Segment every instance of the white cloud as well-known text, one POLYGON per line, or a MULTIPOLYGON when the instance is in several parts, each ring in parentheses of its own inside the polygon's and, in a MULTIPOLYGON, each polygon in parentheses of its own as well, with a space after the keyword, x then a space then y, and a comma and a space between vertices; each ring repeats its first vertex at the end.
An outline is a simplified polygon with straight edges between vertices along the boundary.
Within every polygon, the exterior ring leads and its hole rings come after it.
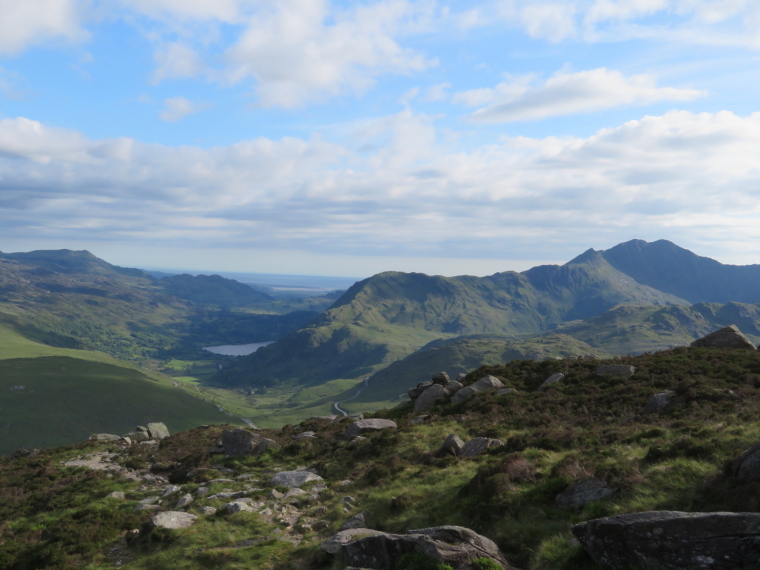
POLYGON ((171 79, 191 77, 195 77, 206 72, 206 66, 200 57, 192 47, 186 43, 182 42, 167 42, 159 45, 155 50, 154 57, 158 65, 153 75, 153 83, 156 84, 167 79, 171 79))
POLYGON ((557 42, 574 37, 576 32, 574 19, 576 8, 573 3, 532 3, 522 9, 520 13, 520 18, 529 36, 535 38, 546 39, 552 42, 557 42))
POLYGON ((63 38, 69 41, 78 41, 86 38, 87 34, 80 26, 79 2, 75 0, 3 0, 0 4, 0 54, 13 55, 20 53, 29 46, 51 39, 63 38))
POLYGON ((536 242, 557 256, 574 254, 588 246, 603 247, 632 237, 672 239, 685 245, 712 242, 711 251, 730 252, 736 243, 743 243, 748 255, 760 256, 760 212, 760 112, 743 118, 728 112, 697 114, 681 111, 643 118, 584 138, 513 138, 469 152, 441 147, 431 119, 405 112, 355 126, 357 141, 376 145, 374 150, 358 152, 315 138, 311 140, 288 138, 277 141, 261 138, 211 149, 143 144, 131 139, 92 141, 76 132, 52 128, 23 118, 0 120, 0 222, 6 238, 121 240, 158 247, 183 246, 298 249, 329 254, 400 255, 497 258, 517 249, 541 259, 536 242))
POLYGON ((424 99, 428 102, 437 102, 446 101, 449 97, 447 90, 453 86, 449 83, 445 82, 440 84, 434 85, 427 89, 424 99))
POLYGON ((701 90, 658 87, 654 78, 648 75, 625 76, 618 71, 601 68, 573 73, 558 71, 541 85, 531 85, 532 76, 519 77, 510 82, 504 82, 491 89, 477 89, 456 94, 451 100, 471 106, 489 104, 475 112, 470 116, 475 121, 492 123, 543 119, 549 117, 597 111, 623 105, 647 105, 663 101, 689 101, 705 94, 701 90))
POLYGON ((183 97, 175 97, 164 100, 164 108, 159 116, 163 121, 174 122, 180 120, 189 115, 197 113, 209 107, 207 103, 199 103, 191 101, 183 97))

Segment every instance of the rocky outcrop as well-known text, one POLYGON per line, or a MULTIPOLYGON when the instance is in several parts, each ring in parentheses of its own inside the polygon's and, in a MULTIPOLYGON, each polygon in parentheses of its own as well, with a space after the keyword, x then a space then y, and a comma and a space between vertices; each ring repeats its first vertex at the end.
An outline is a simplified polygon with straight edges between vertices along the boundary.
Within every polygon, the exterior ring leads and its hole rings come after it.
POLYGON ((735 325, 731 325, 718 330, 692 342, 690 346, 697 348, 741 349, 756 350, 755 346, 735 325))
POLYGON ((190 513, 175 511, 166 511, 154 515, 151 519, 150 526, 153 528, 180 529, 189 527, 194 523, 198 516, 190 513))
POLYGON ((97 434, 92 434, 89 438, 90 440, 113 441, 118 441, 122 437, 117 435, 104 433, 99 433, 97 434))
POLYGON ((504 387, 503 383, 493 376, 488 375, 482 378, 473 384, 463 388, 455 393, 451 400, 454 405, 468 400, 476 394, 482 392, 489 392, 498 390, 504 387))
POLYGON ((459 455, 463 457, 471 457, 482 453, 492 447, 503 445, 503 442, 497 439, 480 437, 469 440, 461 449, 459 455))
POLYGON ((451 526, 437 527, 410 531, 406 534, 381 534, 360 538, 344 544, 342 548, 345 561, 350 566, 378 570, 393 570, 404 555, 413 552, 417 552, 441 563, 449 565, 456 570, 470 570, 474 559, 488 558, 505 570, 512 568, 498 548, 491 540, 463 527, 451 526))
POLYGON ((696 569, 737 570, 756 564, 760 557, 760 513, 691 513, 667 511, 653 511, 593 520, 571 527, 573 533, 596 563, 614 570, 630 570, 639 568, 664 569, 696 569))
POLYGON ((455 434, 449 434, 443 443, 438 453, 440 455, 447 453, 458 456, 465 444, 463 440, 459 436, 455 434))
POLYGON ((603 365, 596 368, 596 375, 601 376, 631 377, 635 372, 635 367, 630 365, 603 365))
POLYGON ((431 383, 436 384, 446 387, 451 381, 448 375, 445 371, 443 371, 436 374, 431 374, 431 383))
POLYGON ((550 387, 554 384, 561 382, 565 377, 563 373, 555 373, 548 378, 538 387, 538 391, 544 391, 550 387))
POLYGON ((386 533, 379 531, 363 528, 346 529, 339 532, 320 544, 321 549, 331 554, 336 554, 340 551, 342 547, 351 542, 360 538, 369 536, 386 535, 386 533))
POLYGON ((414 413, 420 413, 428 410, 434 406, 436 402, 445 398, 449 394, 442 384, 434 383, 420 394, 414 402, 414 413))
POLYGON ((364 528, 368 528, 367 516, 365 512, 361 512, 346 520, 340 528, 341 531, 351 529, 364 528))
POLYGON ((324 481, 321 477, 309 471, 282 471, 273 476, 270 482, 271 486, 283 486, 292 488, 301 486, 308 482, 317 481, 324 481))
POLYGON ((420 382, 416 387, 408 389, 407 394, 411 400, 415 400, 427 389, 433 385, 433 381, 420 382))
POLYGON ((363 433, 392 428, 396 428, 397 424, 391 420, 375 418, 358 420, 350 426, 345 433, 345 438, 349 440, 363 433))
POLYGON ((671 405, 675 394, 673 391, 662 391, 664 392, 657 393, 650 397, 648 402, 642 411, 643 414, 661 413, 671 405))
POLYGON ((588 478, 571 485, 556 497, 556 503, 559 507, 566 508, 571 508, 584 506, 594 501, 602 500, 611 496, 618 490, 610 488, 604 480, 595 478, 588 478))
POLYGON ((757 444, 746 451, 733 462, 731 473, 737 479, 743 481, 760 481, 760 444, 757 444))
POLYGON ((147 427, 148 434, 150 439, 159 440, 170 436, 167 426, 161 422, 156 422, 154 423, 149 423, 147 427))
POLYGON ((234 430, 223 430, 221 440, 224 453, 232 457, 243 455, 259 455, 271 449, 276 450, 281 446, 275 441, 264 437, 257 433, 244 429, 239 428, 234 430))

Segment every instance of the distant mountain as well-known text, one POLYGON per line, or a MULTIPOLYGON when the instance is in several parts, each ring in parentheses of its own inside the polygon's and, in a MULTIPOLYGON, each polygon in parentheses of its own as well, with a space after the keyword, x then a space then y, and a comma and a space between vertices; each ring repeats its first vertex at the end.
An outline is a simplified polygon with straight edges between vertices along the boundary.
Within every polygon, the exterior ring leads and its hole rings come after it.
POLYGON ((201 305, 222 307, 243 307, 273 300, 273 297, 254 289, 248 285, 216 275, 197 275, 181 274, 161 278, 159 283, 166 292, 175 296, 201 305))
POLYGON ((721 303, 737 302, 746 303, 760 303, 760 265, 750 265, 744 266, 726 265, 712 259, 699 256, 666 240, 661 240, 650 243, 642 240, 631 240, 600 253, 611 266, 631 277, 640 283, 687 300, 692 303, 704 302, 721 303))
POLYGON ((464 276, 451 278, 413 273, 387 272, 356 283, 327 310, 309 325, 256 352, 222 373, 220 381, 235 385, 272 385, 284 382, 312 385, 338 378, 356 378, 373 373, 436 339, 473 334, 503 334, 536 333, 549 330, 565 321, 589 318, 621 303, 656 305, 687 304, 684 300, 641 284, 611 266, 599 252, 590 251, 562 266, 540 266, 522 273, 506 272, 483 278, 464 276))
POLYGON ((63 274, 83 274, 107 276, 117 274, 154 280, 152 276, 143 270, 116 266, 108 263, 85 250, 77 251, 64 249, 62 250, 39 250, 30 252, 8 253, 0 253, 0 258, 15 261, 22 264, 36 267, 38 275, 45 275, 46 271, 63 274))

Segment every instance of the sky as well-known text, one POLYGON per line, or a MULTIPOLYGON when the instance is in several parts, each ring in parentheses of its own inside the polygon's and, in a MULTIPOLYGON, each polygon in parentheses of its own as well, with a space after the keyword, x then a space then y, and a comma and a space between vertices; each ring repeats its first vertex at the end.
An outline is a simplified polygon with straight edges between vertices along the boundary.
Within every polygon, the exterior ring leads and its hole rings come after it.
POLYGON ((0 250, 85 249, 119 265, 220 271, 363 277, 386 270, 483 275, 548 263, 563 263, 589 248, 606 249, 629 239, 668 239, 701 255, 736 264, 760 263, 760 0, 3 0, 0 4, 0 250))

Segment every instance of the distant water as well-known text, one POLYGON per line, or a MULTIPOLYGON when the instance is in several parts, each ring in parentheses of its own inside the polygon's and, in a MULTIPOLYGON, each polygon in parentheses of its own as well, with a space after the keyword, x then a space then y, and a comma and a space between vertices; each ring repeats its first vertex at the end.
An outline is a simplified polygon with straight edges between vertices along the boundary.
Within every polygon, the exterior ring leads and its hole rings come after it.
POLYGON ((268 342, 238 345, 223 345, 219 346, 203 347, 203 349, 214 353, 229 356, 242 356, 250 354, 262 347, 271 344, 275 341, 268 342))

